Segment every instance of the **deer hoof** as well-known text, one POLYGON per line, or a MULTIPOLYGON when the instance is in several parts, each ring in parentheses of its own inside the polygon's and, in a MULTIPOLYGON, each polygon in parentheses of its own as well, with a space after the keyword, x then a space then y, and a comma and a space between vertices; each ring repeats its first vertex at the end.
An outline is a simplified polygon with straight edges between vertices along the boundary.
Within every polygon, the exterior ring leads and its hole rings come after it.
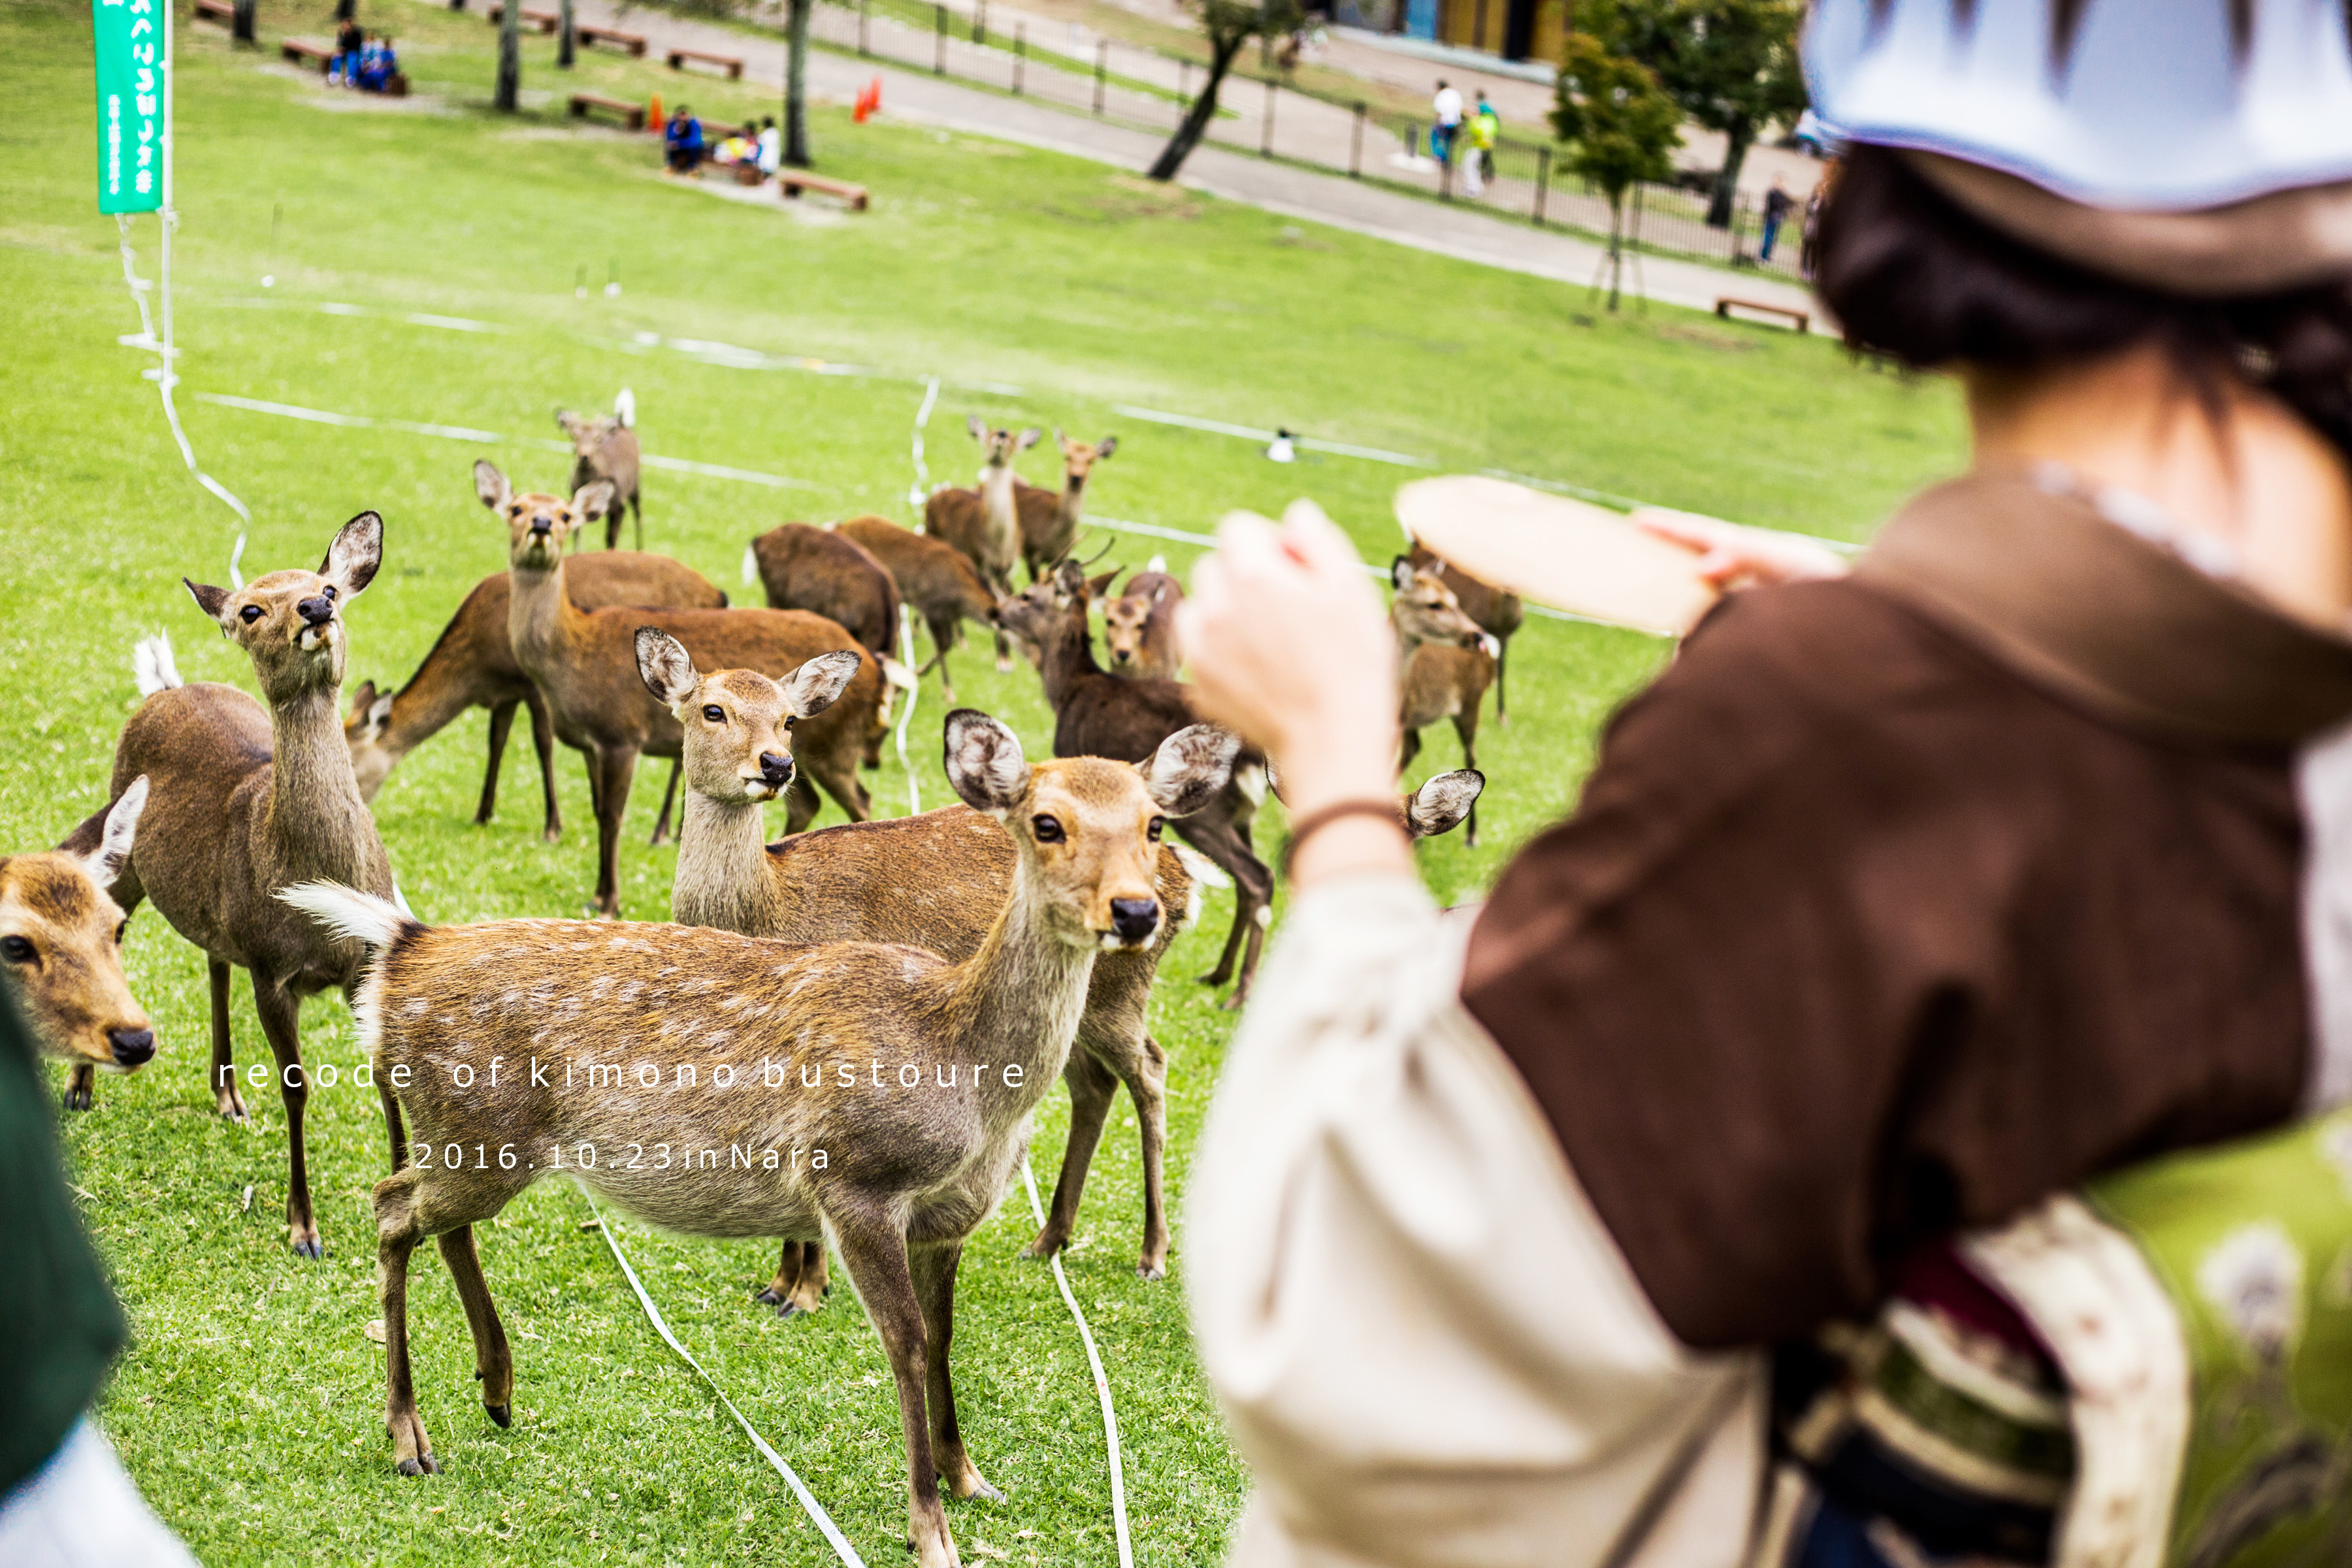
POLYGON ((1003 1491, 988 1482, 974 1469, 967 1468, 964 1474, 951 1489, 952 1495, 961 1500, 979 1499, 989 1502, 1002 1504, 1008 1500, 1003 1491))
POLYGON ((247 1109, 240 1097, 232 1092, 226 1097, 216 1100, 216 1111, 223 1119, 240 1124, 248 1123, 249 1116, 247 1109))
POLYGON ((424 1454, 415 1458, 400 1460, 397 1466, 398 1474, 409 1477, 439 1473, 439 1467, 430 1454, 424 1454))
POLYGON ((542 829, 541 837, 544 842, 551 844, 560 843, 562 838, 562 831, 560 826, 549 826, 542 829))
POLYGON ((1145 1259, 1139 1261, 1136 1268, 1137 1277, 1147 1282, 1157 1282, 1164 1279, 1166 1275, 1164 1263, 1145 1259))
POLYGON ((323 1244, 314 1228, 308 1231, 290 1231, 289 1236, 289 1247, 296 1255, 311 1259, 321 1259, 324 1254, 323 1244))
POLYGON ((93 1108, 94 1095, 89 1088, 77 1084, 68 1088, 63 1097, 63 1108, 68 1111, 87 1111, 93 1108))
POLYGON ((489 1405, 486 1404, 484 1407, 490 1419, 501 1428, 510 1427, 511 1423, 510 1406, 506 1405, 489 1405))
POLYGON ((1229 1012, 1240 1012, 1245 1007, 1247 996, 1246 988, 1237 988, 1234 992, 1222 1001, 1218 1005, 1220 1010, 1229 1012))
POLYGON ((1042 1233, 1017 1255, 1024 1260, 1041 1261, 1049 1260, 1068 1247, 1067 1237, 1052 1236, 1046 1233, 1042 1233))

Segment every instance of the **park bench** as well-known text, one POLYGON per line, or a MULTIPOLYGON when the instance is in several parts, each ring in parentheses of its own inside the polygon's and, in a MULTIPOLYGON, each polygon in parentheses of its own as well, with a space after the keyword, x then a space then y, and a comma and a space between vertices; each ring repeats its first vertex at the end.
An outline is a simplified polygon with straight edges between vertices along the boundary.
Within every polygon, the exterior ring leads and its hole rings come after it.
POLYGON ((217 21, 233 25, 235 15, 234 0, 194 0, 193 12, 195 19, 217 21))
POLYGON ((682 71, 688 59, 698 60, 722 69, 730 79, 741 79, 743 66, 742 58, 686 48, 672 48, 667 52, 667 62, 670 68, 682 71))
POLYGON ((623 48, 632 56, 641 58, 646 53, 647 41, 644 36, 607 27, 576 27, 576 37, 583 46, 608 44, 623 48))
POLYGON ((569 100, 569 112, 572 118, 583 118, 593 110, 603 110, 620 115, 630 131, 641 130, 645 127, 646 111, 644 105, 595 93, 583 91, 572 94, 569 100))
POLYGON ((854 211, 863 212, 868 209, 868 192, 865 186, 802 170, 784 169, 777 176, 782 196, 787 199, 796 198, 803 190, 824 193, 840 198, 854 211))
POLYGON ((1809 331, 1810 315, 1804 310, 1783 305, 1733 297, 1718 297, 1714 312, 1721 319, 1733 320, 1731 313, 1735 309, 1789 319, 1795 331, 1801 334, 1809 331))
POLYGON ((331 46, 290 37, 281 41, 281 58, 298 65, 315 65, 324 75, 336 55, 331 46))
MULTIPOLYGON (((541 34, 551 35, 557 32, 560 26, 560 16, 557 13, 523 8, 519 12, 520 24, 533 28, 541 34)), ((486 18, 492 26, 502 23, 503 5, 492 5, 486 12, 486 18)))

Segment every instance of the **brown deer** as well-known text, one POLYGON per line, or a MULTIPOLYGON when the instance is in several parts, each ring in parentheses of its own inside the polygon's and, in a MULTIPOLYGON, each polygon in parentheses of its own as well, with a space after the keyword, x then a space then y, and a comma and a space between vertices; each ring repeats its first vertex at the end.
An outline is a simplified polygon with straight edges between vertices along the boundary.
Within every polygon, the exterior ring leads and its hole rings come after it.
POLYGON ((133 844, 150 785, 143 775, 133 780, 102 817, 97 847, 82 854, 63 850, 0 857, 0 994, 11 998, 42 1051, 74 1064, 64 1102, 67 1110, 89 1110, 94 1103, 94 1079, 99 1068, 128 1073, 152 1059, 157 1047, 151 1020, 131 994, 121 963, 121 942, 128 916, 109 894, 133 844))
POLYGON ((1175 626, 1175 610, 1185 595, 1177 578, 1156 568, 1131 574, 1120 595, 1103 600, 1105 649, 1110 672, 1123 677, 1174 680, 1182 662, 1175 626))
MULTIPOLYGON (((1042 650, 1041 670, 1046 697, 1055 714, 1055 751, 1057 756, 1100 756, 1132 762, 1149 755, 1164 738, 1197 720, 1190 688, 1171 679, 1124 679, 1103 671, 1095 659, 1088 621, 1088 604, 1118 574, 1116 568, 1089 581, 1078 563, 1066 559, 1047 579, 1004 601, 997 612, 1002 624, 1042 650)), ((1252 823, 1265 793, 1264 760, 1245 752, 1219 798, 1175 826, 1181 836, 1234 879, 1235 916, 1218 964, 1202 982, 1219 986, 1234 977, 1236 957, 1246 944, 1234 989, 1222 1005, 1229 1011, 1244 1005, 1272 913, 1273 874, 1251 847, 1252 823)))
POLYGON ((1525 605, 1518 595, 1495 588, 1446 562, 1416 542, 1405 559, 1417 570, 1434 569, 1456 599, 1461 609, 1495 640, 1496 716, 1498 724, 1507 724, 1506 672, 1508 644, 1525 621, 1525 605))
MULTIPOLYGON (((638 635, 639 667, 647 685, 682 721, 688 783, 685 832, 671 900, 674 921, 794 942, 866 941, 920 946, 958 963, 974 953, 1017 868, 1010 843, 971 809, 959 805, 919 816, 826 829, 763 845, 760 805, 782 791, 792 773, 788 724, 800 707, 792 691, 751 670, 699 674, 685 648, 650 629, 638 635)), ((1163 1278, 1169 1242, 1162 1188, 1166 1053, 1148 1033, 1149 999, 1160 961, 1197 905, 1198 892, 1172 845, 1160 852, 1159 899, 1169 917, 1149 948, 1104 955, 1097 965, 1066 1076, 1073 1096, 1072 1131, 1049 1215, 1026 1254, 1045 1258, 1066 1247, 1113 1094, 1124 1083, 1139 1114, 1145 1191, 1145 1235, 1136 1270, 1146 1280, 1163 1278)), ((776 1279, 759 1297, 790 1312, 816 1310, 824 1290, 823 1247, 789 1243, 776 1279)))
MULTIPOLYGON (((1399 801, 1399 812, 1409 841, 1444 835, 1460 825, 1485 789, 1486 776, 1476 770, 1465 769, 1433 774, 1416 789, 1405 793, 1399 801)), ((1269 761, 1266 783, 1277 800, 1289 805, 1277 773, 1269 761)))
POLYGON ((1140 768, 1088 757, 1029 764, 1012 732, 984 714, 957 710, 947 721, 945 773, 959 795, 1012 841, 1019 868, 976 952, 959 964, 911 946, 842 942, 801 946, 698 928, 536 921, 427 929, 381 900, 320 884, 288 891, 287 900, 375 955, 359 1007, 362 1042, 408 1121, 417 1158, 374 1188, 387 1365, 386 1424, 402 1474, 438 1469, 415 1397, 406 1310, 408 1262, 419 1241, 436 1237, 468 1316, 486 1412, 500 1426, 510 1420, 514 1365, 472 1235, 535 1179, 562 1170, 639 1219, 691 1236, 828 1240, 839 1254, 891 1360, 908 1459, 909 1537, 922 1568, 958 1564, 940 1492, 1002 1499, 969 1458, 957 1419, 950 1366, 955 1278, 963 1243, 996 1208, 1026 1146, 1034 1110, 1070 1053, 1097 955, 1150 945, 1162 919, 1154 887, 1160 825, 1210 801, 1227 780, 1234 742, 1205 726, 1175 734, 1140 768), (447 1161, 480 1142, 498 1157, 447 1161))
MULTIPOLYGON (((770 608, 801 610, 828 617, 843 626, 875 657, 888 687, 912 691, 917 679, 894 656, 893 643, 900 622, 901 599, 894 578, 877 558, 853 540, 806 523, 792 522, 757 537, 749 547, 749 563, 762 584, 770 608)), ((889 695, 887 690, 863 757, 864 766, 879 767, 881 743, 889 728, 889 695)))
POLYGON ((89 855, 103 846, 110 813, 142 774, 150 785, 138 836, 110 892, 127 916, 149 898, 173 929, 207 956, 213 1042, 210 1080, 220 1114, 242 1121, 248 1111, 237 1087, 228 1023, 230 965, 249 971, 258 1018, 274 1057, 289 1139, 288 1235, 292 1250, 309 1258, 323 1256, 307 1178, 303 1122, 309 1086, 299 1043, 300 1000, 332 986, 350 994, 358 980, 362 952, 283 906, 274 895, 292 883, 327 879, 387 898, 394 892, 387 855, 360 794, 336 709, 348 651, 344 610, 375 576, 382 556, 382 520, 373 510, 351 519, 336 535, 319 571, 274 571, 236 590, 186 583, 199 608, 249 656, 268 708, 232 686, 180 682, 167 653, 145 652, 148 693, 121 732, 115 752, 112 801, 66 840, 68 851, 89 855))
MULTIPOLYGON (((983 450, 984 460, 975 489, 940 485, 926 500, 924 532, 963 552, 999 597, 1013 592, 1013 574, 1023 555, 1023 528, 1014 498, 1013 458, 1040 439, 1041 432, 1034 426, 1018 432, 988 426, 976 416, 968 416, 968 431, 983 450)), ((997 668, 1002 672, 1012 668, 1009 645, 1002 629, 995 636, 997 668)))
POLYGON ((565 542, 610 504, 610 487, 598 480, 567 500, 543 494, 516 494, 495 465, 475 464, 478 495, 507 523, 509 536, 509 637, 516 661, 540 689, 558 738, 586 755, 599 829, 598 913, 618 916, 617 854, 621 825, 639 754, 678 757, 681 735, 677 721, 646 691, 635 668, 635 628, 651 624, 671 633, 711 664, 742 666, 782 676, 820 654, 845 647, 858 652, 862 666, 845 695, 800 732, 807 775, 796 779, 788 811, 788 831, 799 831, 822 807, 809 779, 813 777, 855 822, 870 816, 870 801, 856 770, 877 721, 884 689, 879 667, 838 624, 806 612, 739 608, 703 611, 634 605, 583 612, 565 593, 565 542))
POLYGON ((832 531, 856 542, 877 559, 891 574, 904 600, 923 620, 935 647, 934 657, 913 674, 919 679, 936 666, 940 672, 943 696, 950 703, 956 700, 945 658, 950 647, 962 645, 961 622, 967 618, 994 626, 994 611, 1000 597, 989 585, 968 556, 941 541, 905 529, 881 517, 868 515, 835 524, 832 531))
MULTIPOLYGON (((1399 773, 1409 767, 1421 748, 1420 729, 1442 719, 1450 719, 1463 745, 1465 769, 1476 769, 1475 748, 1481 701, 1496 671, 1496 640, 1467 616, 1436 571, 1413 567, 1407 557, 1399 556, 1391 564, 1391 621, 1399 647, 1402 744, 1399 773)), ((1465 843, 1477 844, 1475 798, 1466 816, 1465 843)))
POLYGON ((606 515, 606 549, 616 549, 625 507, 635 522, 635 548, 644 550, 640 490, 641 447, 634 427, 635 412, 633 394, 625 387, 618 394, 612 415, 584 416, 562 409, 556 413, 556 423, 574 446, 575 462, 570 487, 574 493, 599 480, 610 482, 614 499, 606 515))
POLYGON ((1021 552, 1033 584, 1047 575, 1059 562, 1072 553, 1080 526, 1085 489, 1094 462, 1112 457, 1117 448, 1117 436, 1108 436, 1099 443, 1092 446, 1067 438, 1058 428, 1052 433, 1064 458, 1064 486, 1058 490, 1030 485, 1014 477, 1012 494, 1021 531, 1021 552))
MULTIPOLYGON (((502 572, 477 583, 408 682, 395 692, 383 693, 369 680, 354 690, 344 728, 362 799, 371 803, 405 755, 473 706, 488 708, 488 762, 475 824, 485 825, 493 817, 502 756, 518 705, 529 708, 546 806, 542 836, 551 843, 560 840, 562 826, 553 774, 553 733, 543 702, 512 655, 509 634, 509 578, 502 572)), ((621 605, 654 605, 689 608, 725 608, 728 595, 689 568, 664 555, 615 551, 574 558, 566 567, 566 592, 583 611, 621 605)), ((660 841, 671 813, 667 796, 655 842, 660 841)), ((677 787, 674 768, 669 794, 677 787)))

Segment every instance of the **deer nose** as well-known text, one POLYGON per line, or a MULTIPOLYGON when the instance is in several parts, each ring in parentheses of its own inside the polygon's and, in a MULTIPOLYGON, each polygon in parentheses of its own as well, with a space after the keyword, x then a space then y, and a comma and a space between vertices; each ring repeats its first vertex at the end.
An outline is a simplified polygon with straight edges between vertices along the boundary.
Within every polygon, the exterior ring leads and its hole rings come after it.
POLYGON ((1154 899, 1114 899, 1111 905, 1113 931, 1122 942, 1131 945, 1139 945, 1152 935, 1159 922, 1159 904, 1154 899))
POLYGON ((543 538, 551 531, 551 520, 543 514, 532 516, 530 521, 530 532, 535 538, 543 538))
POLYGON ((107 1030, 107 1037, 116 1063, 127 1068, 135 1068, 150 1060, 156 1051, 152 1028, 128 1029, 117 1027, 107 1030))
POLYGON ((323 595, 314 595, 302 599, 297 605, 298 614, 308 626, 317 626, 332 620, 334 613, 333 603, 323 595))
POLYGON ((791 756, 764 752, 760 754, 758 761, 763 781, 772 788, 781 789, 792 780, 794 765, 791 756))

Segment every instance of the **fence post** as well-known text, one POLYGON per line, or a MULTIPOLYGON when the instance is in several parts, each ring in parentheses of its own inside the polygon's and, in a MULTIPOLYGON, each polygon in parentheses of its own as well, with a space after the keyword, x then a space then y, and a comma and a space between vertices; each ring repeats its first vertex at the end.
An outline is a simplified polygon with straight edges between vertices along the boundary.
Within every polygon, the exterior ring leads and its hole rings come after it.
POLYGON ((945 76, 945 58, 947 36, 947 13, 944 4, 936 4, 935 8, 935 51, 934 72, 935 76, 945 76))
POLYGON ((858 53, 860 58, 870 58, 870 0, 859 0, 858 53))
POLYGON ((977 0, 974 19, 971 27, 971 40, 975 47, 985 47, 986 36, 985 9, 986 0, 977 0))
POLYGON ((1358 100, 1354 105, 1353 115, 1350 163, 1349 172, 1351 178, 1360 178, 1360 164, 1363 133, 1367 107, 1365 101, 1358 100))
POLYGON ((1014 96, 1022 95, 1024 89, 1024 78, 1025 67, 1025 23, 1016 23, 1014 44, 1014 58, 1012 90, 1014 96))
POLYGON ((1100 117, 1104 111, 1105 91, 1108 42, 1108 38, 1098 39, 1095 75, 1093 107, 1094 116, 1100 117))
POLYGON ((1270 75, 1265 80, 1265 91, 1262 131, 1261 157, 1269 159, 1273 156, 1272 143, 1277 89, 1276 81, 1270 75))
POLYGON ((1547 144, 1538 148, 1538 169, 1532 218, 1538 227, 1545 223, 1549 179, 1552 156, 1550 146, 1547 144))

